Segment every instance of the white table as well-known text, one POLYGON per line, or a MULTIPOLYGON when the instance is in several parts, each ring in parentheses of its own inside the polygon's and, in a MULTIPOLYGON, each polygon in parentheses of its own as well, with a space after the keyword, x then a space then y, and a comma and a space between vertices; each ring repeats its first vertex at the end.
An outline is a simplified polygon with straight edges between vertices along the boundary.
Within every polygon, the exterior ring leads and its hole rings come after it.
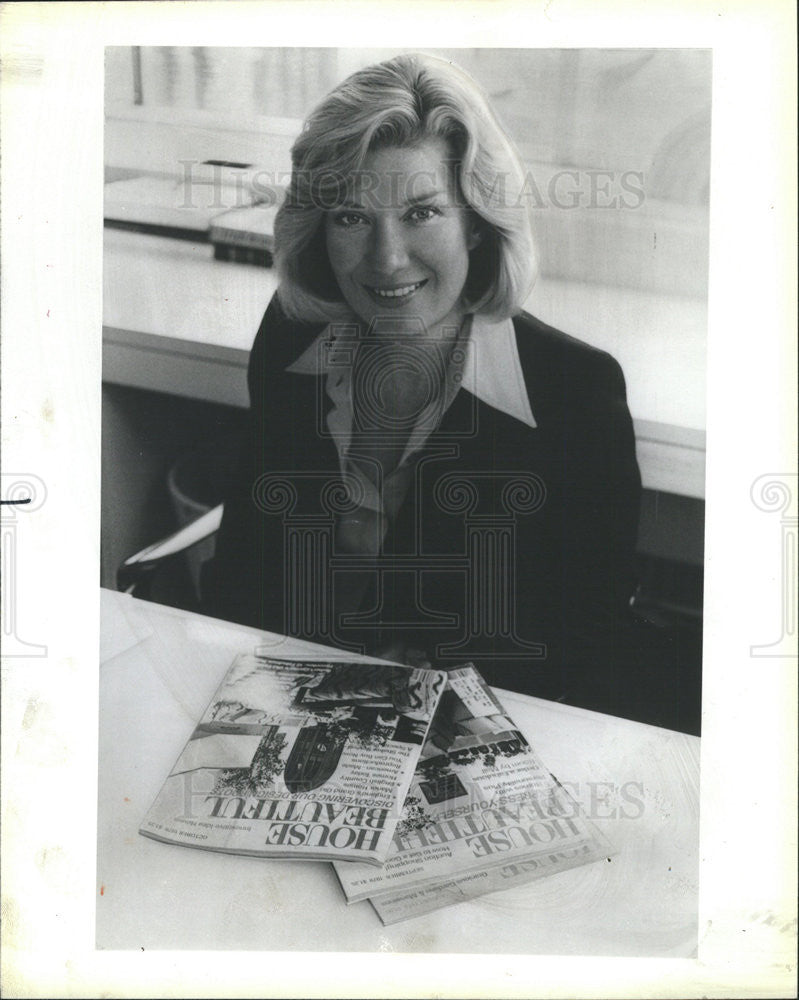
POLYGON ((699 782, 699 742, 697 738, 499 690, 498 694, 512 717, 555 774, 570 788, 619 851, 613 858, 384 929, 368 901, 348 907, 330 864, 241 858, 162 844, 138 835, 138 825, 236 653, 269 640, 278 656, 351 655, 102 591, 97 899, 97 947, 104 949, 201 949, 540 954, 692 957, 697 941, 699 782))

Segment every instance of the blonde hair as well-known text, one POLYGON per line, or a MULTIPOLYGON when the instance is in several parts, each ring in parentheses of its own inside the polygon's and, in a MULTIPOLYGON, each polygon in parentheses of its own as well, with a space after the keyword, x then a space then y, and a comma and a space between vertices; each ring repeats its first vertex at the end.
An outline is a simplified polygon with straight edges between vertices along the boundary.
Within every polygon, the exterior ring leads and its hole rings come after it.
POLYGON ((444 139, 452 156, 460 194, 476 217, 483 237, 471 254, 465 293, 467 309, 501 319, 518 312, 533 285, 537 271, 530 210, 522 195, 524 174, 518 154, 474 81, 463 71, 440 58, 427 55, 404 54, 356 72, 333 90, 310 114, 292 149, 292 174, 288 192, 275 220, 275 261, 279 279, 279 298, 285 312, 296 319, 329 322, 350 315, 328 261, 323 223, 325 212, 339 203, 352 176, 361 169, 368 154, 378 148, 416 145, 431 136, 444 139))

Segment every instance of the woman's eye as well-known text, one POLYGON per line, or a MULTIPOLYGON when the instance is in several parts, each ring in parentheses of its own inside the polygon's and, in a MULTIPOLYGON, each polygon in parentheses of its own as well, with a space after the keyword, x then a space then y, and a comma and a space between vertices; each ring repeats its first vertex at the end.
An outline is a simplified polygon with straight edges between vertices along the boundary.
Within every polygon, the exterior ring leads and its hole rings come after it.
POLYGON ((413 221, 418 222, 424 222, 429 220, 440 214, 439 210, 432 206, 421 206, 416 208, 415 208, 410 212, 408 217, 413 221))
POLYGON ((353 228, 361 223, 365 223, 364 217, 354 212, 347 211, 334 215, 334 223, 343 228, 353 228))

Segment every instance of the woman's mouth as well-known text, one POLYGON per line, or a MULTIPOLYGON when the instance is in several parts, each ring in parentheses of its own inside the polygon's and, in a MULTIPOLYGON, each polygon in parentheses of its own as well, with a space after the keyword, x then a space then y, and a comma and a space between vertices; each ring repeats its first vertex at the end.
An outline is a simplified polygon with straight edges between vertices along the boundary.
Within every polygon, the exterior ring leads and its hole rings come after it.
POLYGON ((385 287, 381 288, 366 285, 365 288, 373 295, 382 300, 399 300, 407 298, 419 289, 426 284, 426 279, 418 282, 396 286, 389 288, 385 287))

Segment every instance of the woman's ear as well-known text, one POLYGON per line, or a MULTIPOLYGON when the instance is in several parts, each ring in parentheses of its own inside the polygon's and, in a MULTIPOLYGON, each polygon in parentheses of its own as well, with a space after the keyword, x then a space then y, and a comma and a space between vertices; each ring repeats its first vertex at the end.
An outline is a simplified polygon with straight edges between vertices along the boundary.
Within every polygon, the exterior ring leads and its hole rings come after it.
POLYGON ((467 240, 468 251, 475 249, 479 245, 483 238, 483 231, 480 222, 476 221, 472 221, 467 240))

